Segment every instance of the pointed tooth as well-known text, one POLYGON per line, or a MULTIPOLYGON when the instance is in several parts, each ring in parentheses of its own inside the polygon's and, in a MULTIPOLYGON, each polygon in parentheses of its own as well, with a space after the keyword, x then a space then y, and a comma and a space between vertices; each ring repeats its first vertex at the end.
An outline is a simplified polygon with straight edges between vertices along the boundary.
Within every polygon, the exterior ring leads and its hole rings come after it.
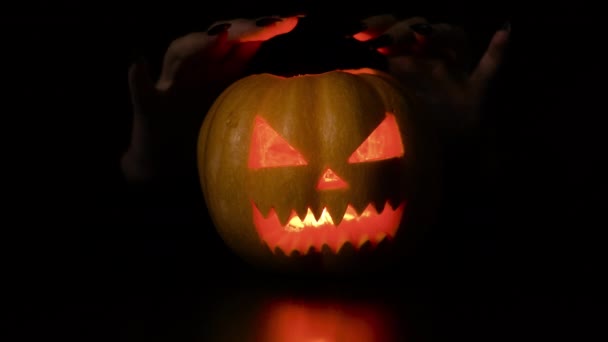
POLYGON ((344 217, 344 215, 349 204, 345 201, 337 201, 337 203, 327 207, 328 212, 331 217, 333 222, 336 227, 338 227, 342 221, 344 217))
POLYGON ((359 252, 363 254, 368 252, 374 249, 374 246, 371 240, 367 239, 366 241, 362 243, 359 247, 359 252))
MULTIPOLYGON (((262 239, 266 239, 269 234, 273 232, 273 230, 272 225, 267 224, 267 218, 264 217, 263 212, 262 214, 254 204, 252 207, 253 220, 256 222, 255 226, 259 236, 262 239)), ((272 217, 271 220, 273 219, 272 217)))
POLYGON ((369 242, 369 235, 367 234, 365 234, 361 236, 355 246, 356 246, 356 249, 359 250, 362 248, 365 243, 369 242))
POLYGON ((358 234, 353 233, 355 232, 350 231, 349 233, 347 242, 355 251, 358 250, 358 234))
POLYGON ((377 208, 375 204, 370 202, 363 212, 360 213, 361 216, 365 213, 371 214, 372 217, 376 215, 377 213, 377 208))
POLYGON ((356 202, 351 204, 351 205, 356 212, 358 216, 365 210, 369 203, 364 201, 360 201, 362 202, 356 202))
POLYGON ((296 248, 299 238, 300 234, 294 233, 295 234, 290 234, 290 238, 283 243, 283 246, 285 246, 285 250, 287 251, 291 251, 288 253, 292 254, 298 248, 296 248))
POLYGON ((283 251, 279 246, 275 246, 272 250, 273 250, 273 252, 278 258, 282 258, 286 257, 286 255, 283 251))
POLYGON ((386 238, 387 234, 383 232, 378 232, 372 239, 372 243, 375 247, 376 246, 386 238))
POLYGON ((296 214, 293 210, 287 210, 283 209, 281 210, 275 210, 279 221, 281 225, 282 226, 286 226, 291 218, 296 214))
POLYGON ((346 209, 344 214, 344 218, 346 218, 346 216, 349 216, 350 220, 354 220, 356 221, 360 215, 357 211, 353 206, 349 204, 346 209))
POLYGON ((310 209, 314 217, 314 219, 318 221, 320 218, 325 208, 320 202, 316 202, 316 203, 312 205, 310 209))
POLYGON ((398 208, 400 204, 404 202, 403 200, 399 200, 399 199, 395 197, 392 197, 387 200, 387 204, 390 205, 390 206, 393 211, 397 208, 398 208))
POLYGON ((387 252, 392 248, 390 236, 389 238, 388 236, 379 242, 375 248, 376 251, 380 253, 387 252))
POLYGON ((334 232, 333 231, 329 229, 322 229, 318 231, 320 231, 321 241, 323 241, 323 247, 322 252, 325 253, 329 251, 329 254, 335 254, 333 246, 330 246, 328 242, 330 237, 333 236, 330 234, 334 232))
POLYGON ((387 192, 383 193, 379 192, 375 194, 374 195, 371 201, 379 214, 384 210, 387 199, 387 195, 386 197, 387 192))
POLYGON ((391 239, 395 237, 402 223, 404 211, 406 205, 405 201, 398 206, 398 207, 394 209, 393 216, 393 220, 394 220, 392 225, 387 227, 386 231, 389 236, 391 239))
POLYGON ((310 220, 313 214, 309 207, 306 212, 303 216, 299 216, 303 223, 306 220, 310 220))
POLYGON ((350 257, 354 255, 356 253, 357 249, 350 241, 345 241, 342 245, 338 247, 338 253, 343 257, 350 257))
POLYGON ((312 240, 310 235, 308 234, 300 234, 299 249, 302 255, 306 255, 309 254, 309 251, 312 246, 312 240))
POLYGON ((337 254, 342 243, 342 240, 344 240, 341 235, 339 231, 333 227, 331 228, 333 229, 325 229, 326 232, 327 230, 326 238, 325 240, 328 246, 334 254, 337 254))
POLYGON ((308 206, 304 205, 299 205, 294 208, 295 215, 296 215, 301 219, 299 220, 304 221, 308 211, 308 206))
POLYGON ((285 234, 276 242, 276 246, 282 250, 285 255, 289 256, 291 253, 291 249, 289 249, 290 245, 290 239, 294 238, 291 236, 294 234, 285 234))
POLYGON ((278 217, 275 209, 274 208, 270 208, 270 210, 266 212, 267 213, 262 212, 262 215, 264 215, 265 219, 270 220, 268 219, 277 220, 278 222, 278 217))
POLYGON ((338 254, 343 247, 349 242, 349 236, 348 232, 344 231, 339 231, 341 232, 338 232, 339 236, 337 239, 336 250, 336 254, 338 254))
POLYGON ((355 250, 359 249, 358 248, 358 240, 360 236, 364 233, 364 224, 361 223, 356 215, 357 215, 353 208, 349 205, 345 211, 344 219, 342 224, 339 228, 347 233, 347 239, 355 250))
POLYGON ((322 248, 325 241, 324 238, 323 231, 321 230, 314 230, 311 234, 311 244, 315 249, 318 252, 322 252, 322 248))
POLYGON ((384 211, 386 202, 387 201, 381 200, 377 201, 374 201, 372 204, 377 214, 381 214, 384 211))
POLYGON ((334 254, 332 250, 328 245, 329 244, 323 244, 321 251, 321 254, 324 255, 330 255, 334 254))
POLYGON ((271 213, 271 210, 273 210, 273 208, 269 203, 265 203, 265 201, 257 201, 259 202, 254 202, 254 204, 264 218, 268 218, 271 213))

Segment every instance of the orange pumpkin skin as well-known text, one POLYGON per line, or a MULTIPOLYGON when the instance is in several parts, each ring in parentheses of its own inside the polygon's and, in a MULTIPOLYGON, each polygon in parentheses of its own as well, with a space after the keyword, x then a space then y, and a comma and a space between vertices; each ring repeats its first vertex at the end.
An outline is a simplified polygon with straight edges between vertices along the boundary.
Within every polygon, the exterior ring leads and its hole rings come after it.
POLYGON ((268 74, 251 75, 234 83, 217 99, 204 120, 199 137, 197 157, 201 184, 206 204, 216 229, 228 246, 248 262, 267 268, 290 271, 322 271, 374 270, 395 262, 409 249, 408 240, 431 221, 438 196, 439 183, 437 150, 430 130, 425 127, 423 112, 413 93, 387 74, 370 69, 332 71, 320 74, 295 76, 287 78, 268 74))

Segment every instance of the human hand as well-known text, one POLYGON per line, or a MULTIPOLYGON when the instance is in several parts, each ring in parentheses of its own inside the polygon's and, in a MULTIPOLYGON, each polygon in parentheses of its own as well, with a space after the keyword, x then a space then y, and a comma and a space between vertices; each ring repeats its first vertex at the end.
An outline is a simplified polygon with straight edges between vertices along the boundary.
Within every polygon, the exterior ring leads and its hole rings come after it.
POLYGON ((291 31, 297 24, 299 16, 282 18, 278 17, 266 17, 255 19, 239 19, 216 22, 205 32, 190 33, 173 41, 166 51, 159 80, 155 81, 151 79, 145 61, 136 62, 130 67, 128 77, 133 109, 133 124, 130 145, 121 160, 122 171, 128 181, 133 182, 163 179, 185 178, 196 175, 184 175, 183 172, 191 169, 195 172, 196 158, 195 150, 198 132, 205 114, 219 94, 230 84, 241 76, 249 61, 255 54, 263 42, 275 36, 291 31))
MULTIPOLYGON (((224 88, 240 77, 248 62, 257 52, 263 41, 292 30, 298 22, 298 17, 281 18, 267 17, 254 20, 241 19, 217 22, 206 32, 192 33, 173 41, 166 52, 159 81, 153 82, 150 78, 144 63, 136 63, 128 70, 134 113, 131 144, 121 160, 123 172, 129 181, 138 181, 163 178, 184 178, 183 171, 191 169, 194 173, 196 140, 201 123, 207 110, 224 88)), ((476 127, 479 121, 479 109, 487 84, 492 78, 501 62, 509 33, 507 28, 496 33, 482 59, 471 74, 467 69, 469 58, 464 30, 445 24, 429 24, 425 19, 417 17, 399 21, 389 14, 365 18, 366 29, 354 36, 387 56, 390 71, 396 78, 418 90, 420 97, 425 100, 438 127, 445 133, 458 136, 476 127)))
POLYGON ((509 24, 494 34, 487 49, 474 69, 470 70, 471 61, 466 35, 463 29, 443 23, 431 24, 424 18, 415 17, 400 21, 391 15, 380 15, 367 18, 363 22, 366 29, 352 36, 387 56, 390 73, 405 84, 414 88, 429 110, 436 127, 441 135, 450 137, 467 135, 478 126, 480 119, 480 107, 489 83, 493 78, 502 62, 510 31, 509 24))

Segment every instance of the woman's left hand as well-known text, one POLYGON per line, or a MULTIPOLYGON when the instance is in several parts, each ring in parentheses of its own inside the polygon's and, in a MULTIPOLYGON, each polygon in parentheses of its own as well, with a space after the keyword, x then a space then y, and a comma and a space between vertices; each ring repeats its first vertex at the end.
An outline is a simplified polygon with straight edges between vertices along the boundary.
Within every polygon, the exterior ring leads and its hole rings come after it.
POLYGON ((503 59, 511 28, 508 23, 494 34, 487 49, 475 67, 470 71, 471 61, 465 31, 458 27, 443 23, 429 23, 425 18, 415 17, 400 21, 391 15, 377 15, 364 20, 365 30, 354 35, 355 39, 362 41, 387 56, 390 73, 405 84, 414 88, 431 110, 438 129, 443 133, 452 136, 457 136, 468 133, 478 125, 480 120, 480 107, 489 84, 495 75, 503 59))

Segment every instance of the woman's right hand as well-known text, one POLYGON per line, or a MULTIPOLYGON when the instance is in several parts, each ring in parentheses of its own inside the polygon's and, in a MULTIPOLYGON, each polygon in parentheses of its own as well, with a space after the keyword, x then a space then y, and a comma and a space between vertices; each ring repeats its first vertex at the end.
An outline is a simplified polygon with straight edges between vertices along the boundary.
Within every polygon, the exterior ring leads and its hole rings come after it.
POLYGON ((166 180, 170 182, 188 176, 188 172, 196 170, 196 142, 203 119, 213 102, 226 87, 240 77, 248 62, 255 54, 263 42, 277 35, 289 32, 298 24, 299 16, 291 17, 265 17, 254 19, 239 19, 216 22, 205 32, 190 33, 173 41, 168 48, 165 55, 160 76, 156 81, 151 79, 145 61, 140 61, 131 65, 128 75, 133 109, 133 120, 131 141, 121 160, 121 167, 124 175, 129 182, 140 182, 154 180, 166 180))

